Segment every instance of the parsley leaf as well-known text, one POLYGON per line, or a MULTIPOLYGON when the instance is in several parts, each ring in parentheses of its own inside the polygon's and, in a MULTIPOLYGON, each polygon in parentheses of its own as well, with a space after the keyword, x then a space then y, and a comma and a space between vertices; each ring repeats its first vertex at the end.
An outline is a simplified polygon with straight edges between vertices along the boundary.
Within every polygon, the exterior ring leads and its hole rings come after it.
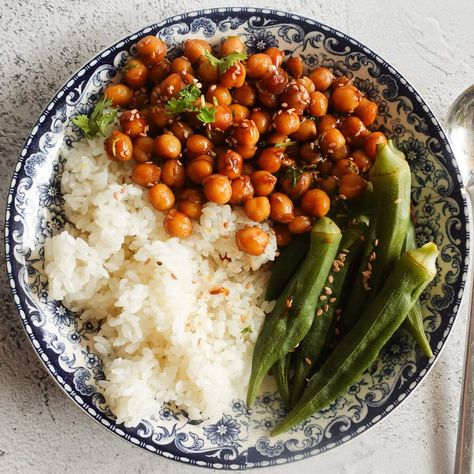
POLYGON ((96 104, 90 116, 84 115, 79 115, 72 119, 73 124, 80 128, 87 138, 94 138, 99 134, 105 137, 105 128, 115 120, 118 111, 114 109, 110 109, 112 103, 109 99, 101 98, 96 104))
POLYGON ((238 61, 242 61, 248 58, 245 53, 235 52, 228 55, 220 59, 211 54, 211 53, 207 51, 203 54, 209 61, 213 66, 217 66, 221 74, 225 72, 238 61))
POLYGON ((196 115, 198 119, 205 124, 207 124, 215 122, 216 118, 216 108, 212 106, 204 106, 198 111, 200 112, 196 115))
POLYGON ((282 142, 274 144, 274 147, 277 148, 282 148, 292 146, 297 144, 297 141, 288 141, 286 142, 282 142))
POLYGON ((253 333, 253 331, 251 327, 249 326, 247 326, 242 329, 241 334, 242 337, 246 335, 247 334, 253 333))
POLYGON ((175 113, 179 113, 196 111, 195 101, 199 98, 201 94, 201 90, 194 84, 189 84, 180 91, 177 98, 172 98, 167 102, 166 107, 170 112, 175 113))

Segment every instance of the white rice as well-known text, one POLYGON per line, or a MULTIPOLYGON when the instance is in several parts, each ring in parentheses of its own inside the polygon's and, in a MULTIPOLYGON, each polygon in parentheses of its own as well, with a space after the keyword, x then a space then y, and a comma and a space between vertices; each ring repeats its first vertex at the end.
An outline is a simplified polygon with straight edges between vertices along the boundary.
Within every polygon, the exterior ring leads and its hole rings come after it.
POLYGON ((195 222, 192 236, 187 239, 170 238, 163 230, 163 214, 154 210, 147 200, 147 190, 130 183, 131 163, 110 163, 103 151, 103 139, 80 142, 67 153, 62 183, 66 214, 72 225, 45 243, 45 271, 49 279, 49 297, 62 301, 83 320, 100 321, 101 327, 94 339, 95 351, 102 359, 106 378, 100 385, 106 399, 119 421, 131 425, 157 414, 165 402, 174 403, 193 419, 220 416, 232 399, 245 397, 249 377, 253 347, 265 314, 273 305, 263 300, 269 274, 261 267, 276 256, 276 239, 267 224, 257 224, 271 235, 264 255, 253 257, 239 251, 235 243, 235 231, 247 224, 254 225, 241 210, 209 203, 205 205, 199 224, 195 222), (242 335, 241 331, 248 325, 253 332, 242 335))

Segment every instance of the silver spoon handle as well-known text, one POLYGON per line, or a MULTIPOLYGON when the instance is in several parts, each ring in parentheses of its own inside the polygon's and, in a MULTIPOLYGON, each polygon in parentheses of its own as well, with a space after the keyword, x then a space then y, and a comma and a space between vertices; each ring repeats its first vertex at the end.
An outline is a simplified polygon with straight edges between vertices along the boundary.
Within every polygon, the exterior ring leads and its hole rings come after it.
MULTIPOLYGON (((465 360, 459 417, 455 467, 455 474, 470 474, 474 473, 474 453, 473 449, 474 433, 474 308, 472 304, 474 291, 474 284, 472 284, 468 305, 469 311, 468 330, 466 338, 465 360)), ((474 193, 474 186, 466 186, 471 213, 471 220, 473 215, 474 193)), ((472 279, 472 263, 471 265, 471 281, 472 279)), ((471 255, 471 262, 473 261, 471 255)), ((471 230, 471 236, 473 235, 471 230)))

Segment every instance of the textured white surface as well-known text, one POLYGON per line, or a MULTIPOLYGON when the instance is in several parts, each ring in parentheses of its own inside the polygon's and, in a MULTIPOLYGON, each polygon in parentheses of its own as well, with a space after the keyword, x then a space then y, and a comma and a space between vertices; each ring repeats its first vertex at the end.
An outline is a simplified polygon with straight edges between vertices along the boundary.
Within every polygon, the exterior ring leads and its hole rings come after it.
MULTIPOLYGON (((14 165, 24 140, 37 117, 56 89, 84 62, 103 48, 122 37, 144 26, 172 15, 201 7, 223 6, 224 2, 210 0, 200 3, 189 0, 176 1, 86 0, 67 1, 61 0, 3 0, 0 5, 0 42, 2 49, 0 60, 0 154, 1 210, 5 207, 6 192, 14 165)), ((179 473, 204 472, 191 467, 146 454, 113 437, 89 419, 66 398, 43 369, 27 341, 12 303, 3 270, 1 271, 0 298, 0 472, 110 472, 119 473, 142 472, 179 473)), ((227 4, 235 6, 258 6, 285 10, 308 16, 346 32, 373 49, 403 73, 425 98, 443 122, 450 104, 463 89, 474 82, 474 5, 471 0, 448 2, 433 0, 382 2, 378 0, 331 0, 254 1, 240 0, 227 4)), ((439 360, 420 388, 390 416, 355 440, 329 453, 294 464, 259 470, 263 473, 329 472, 346 473, 445 473, 452 472, 466 319, 466 306, 464 302, 450 339, 439 360)))

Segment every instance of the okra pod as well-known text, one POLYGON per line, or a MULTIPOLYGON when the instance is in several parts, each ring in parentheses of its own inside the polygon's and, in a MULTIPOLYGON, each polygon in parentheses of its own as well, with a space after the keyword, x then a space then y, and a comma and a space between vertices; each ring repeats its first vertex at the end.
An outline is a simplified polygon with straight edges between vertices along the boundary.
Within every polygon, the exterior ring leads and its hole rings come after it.
POLYGON ((312 415, 316 411, 326 407, 352 385, 375 360, 380 350, 401 324, 410 308, 415 304, 423 290, 435 275, 438 251, 435 243, 429 243, 420 248, 405 252, 392 270, 378 295, 374 298, 352 330, 335 348, 322 367, 311 380, 301 399, 285 418, 272 430, 271 435, 279 434, 312 415))
POLYGON ((317 301, 323 287, 337 251, 341 236, 340 230, 330 218, 322 217, 313 226, 310 233, 310 247, 306 256, 302 263, 278 298, 274 309, 266 318, 255 345, 252 362, 252 367, 247 396, 247 405, 251 406, 264 377, 276 361, 294 349, 300 342, 306 334, 311 326, 317 301))
POLYGON ((289 381, 291 358, 292 354, 288 353, 274 364, 272 372, 275 379, 278 391, 286 407, 290 409, 290 396, 289 381))

